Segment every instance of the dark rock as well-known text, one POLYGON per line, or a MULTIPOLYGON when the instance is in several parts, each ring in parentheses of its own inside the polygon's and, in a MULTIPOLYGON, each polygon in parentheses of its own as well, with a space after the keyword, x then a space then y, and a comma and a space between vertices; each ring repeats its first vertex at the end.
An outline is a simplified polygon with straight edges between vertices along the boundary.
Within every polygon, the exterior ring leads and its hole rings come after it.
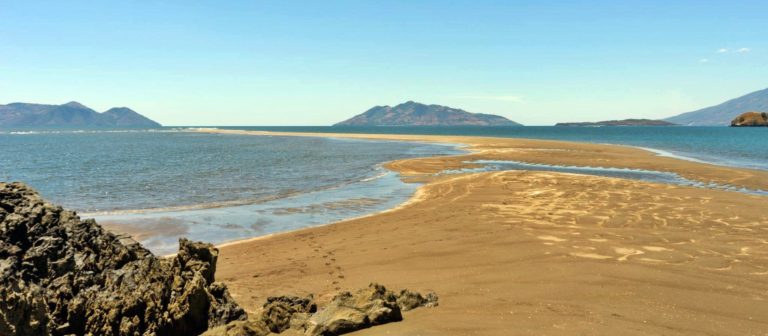
POLYGON ((234 301, 223 284, 215 282, 214 274, 218 251, 212 245, 181 240, 179 252, 175 257, 167 259, 157 258, 138 244, 122 244, 121 238, 106 231, 92 220, 80 220, 74 213, 45 202, 32 190, 21 184, 0 183, 0 296, 0 335, 198 335, 208 328, 247 318, 246 314, 234 301))

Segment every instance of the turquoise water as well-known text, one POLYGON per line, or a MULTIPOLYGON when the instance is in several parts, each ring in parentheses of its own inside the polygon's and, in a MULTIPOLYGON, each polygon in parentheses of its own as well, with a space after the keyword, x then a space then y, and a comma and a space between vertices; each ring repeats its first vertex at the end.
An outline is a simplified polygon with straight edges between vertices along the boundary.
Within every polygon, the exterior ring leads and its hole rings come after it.
MULTIPOLYGON (((154 252, 161 254, 175 252, 178 236, 217 243, 334 222, 389 209, 407 200, 419 185, 402 183, 397 175, 382 168, 380 163, 402 158, 463 153, 452 146, 398 142, 304 137, 256 136, 195 133, 181 127, 147 130, 0 130, 0 181, 24 181, 38 190, 46 198, 111 227, 139 233, 136 237, 154 252)), ((624 127, 582 128, 538 127, 238 127, 237 129, 282 131, 467 135, 517 137, 621 144, 657 149, 664 155, 675 155, 714 163, 768 170, 768 128, 734 129, 722 127, 624 127)), ((484 170, 545 170, 618 177, 761 194, 766 192, 734 189, 729 186, 704 185, 669 173, 580 167, 539 166, 515 162, 482 162, 484 170)))
POLYGON ((0 133, 0 181, 25 181, 49 200, 79 212, 82 217, 92 218, 119 231, 138 233, 137 238, 154 253, 163 254, 175 252, 179 236, 218 243, 304 227, 325 224, 389 209, 407 200, 418 186, 401 182, 397 175, 382 168, 381 163, 395 159, 461 153, 451 146, 387 141, 350 140, 313 137, 285 137, 207 134, 170 129, 154 130, 94 131, 62 130, 11 131, 0 133))
POLYGON ((236 129, 307 132, 376 133, 446 135, 465 135, 499 137, 510 137, 619 144, 662 150, 672 155, 695 159, 717 164, 768 170, 768 128, 692 127, 682 126, 660 127, 566 127, 544 126, 510 127, 477 127, 471 126, 449 127, 421 127, 230 127, 236 129))
POLYGON ((36 188, 44 197, 66 207, 89 213, 113 212, 122 210, 209 207, 255 203, 308 192, 333 188, 381 176, 384 170, 379 163, 401 158, 458 153, 449 146, 396 142, 297 137, 282 137, 209 134, 167 129, 163 130, 91 131, 42 131, 0 134, 0 181, 22 181, 36 188))

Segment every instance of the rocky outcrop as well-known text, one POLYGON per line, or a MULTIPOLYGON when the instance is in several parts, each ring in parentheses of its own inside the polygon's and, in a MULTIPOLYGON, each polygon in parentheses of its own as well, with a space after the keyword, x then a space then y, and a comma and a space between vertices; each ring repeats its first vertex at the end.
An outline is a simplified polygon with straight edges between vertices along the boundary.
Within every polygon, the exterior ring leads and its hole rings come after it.
POLYGON ((746 112, 733 119, 731 123, 731 127, 764 127, 768 126, 768 114, 765 112, 746 112))
POLYGON ((248 320, 245 311, 235 303, 224 284, 215 281, 218 250, 209 244, 180 239, 178 254, 168 258, 157 258, 133 240, 107 232, 93 220, 81 220, 75 213, 43 201, 37 193, 22 184, 0 182, 0 336, 38 335, 116 335, 127 336, 200 335, 261 336, 291 330, 313 336, 337 335, 403 319, 401 312, 420 307, 437 306, 437 297, 433 292, 426 295, 404 290, 397 294, 376 283, 354 293, 344 292, 339 294, 320 311, 311 296, 305 298, 288 296, 270 297, 259 314, 248 320))
POLYGON ((369 287, 353 292, 343 292, 337 295, 324 307, 315 313, 317 307, 311 297, 303 298, 286 296, 269 298, 264 305, 259 317, 245 322, 238 321, 206 332, 204 336, 265 336, 271 333, 281 333, 289 329, 310 336, 328 336, 339 335, 383 324, 403 320, 402 312, 420 307, 434 307, 438 305, 438 298, 433 292, 423 296, 416 292, 404 290, 397 294, 378 284, 370 284, 369 287))
POLYGON ((132 240, 109 233, 92 220, 80 220, 76 214, 44 201, 31 189, 19 183, 0 183, 0 335, 197 335, 211 327, 245 319, 247 315, 231 298, 225 285, 215 282, 214 272, 219 251, 209 244, 180 240, 179 252, 175 257, 164 259, 158 258, 132 240))

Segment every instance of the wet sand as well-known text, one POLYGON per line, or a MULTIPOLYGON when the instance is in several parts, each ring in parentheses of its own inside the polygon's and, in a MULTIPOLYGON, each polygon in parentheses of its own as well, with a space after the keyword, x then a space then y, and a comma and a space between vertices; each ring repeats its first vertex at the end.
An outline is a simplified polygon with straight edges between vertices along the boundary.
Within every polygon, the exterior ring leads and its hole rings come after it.
MULTIPOLYGON (((689 179, 768 191, 768 172, 711 165, 658 156, 644 150, 620 146, 517 139, 431 136, 283 133, 279 135, 322 136, 468 144, 473 152, 463 156, 410 159, 388 163, 388 168, 402 173, 407 180, 426 182, 409 202, 391 211, 320 227, 273 235, 222 246, 216 278, 228 284, 237 301, 253 312, 270 295, 315 293, 322 302, 340 290, 356 289, 374 280, 395 289, 433 290, 440 295, 440 307, 406 312, 404 321, 361 331, 355 335, 381 335, 640 334, 706 334, 733 335, 766 334, 768 322, 768 197, 740 193, 593 176, 546 172, 516 171, 434 176, 439 171, 466 167, 464 161, 481 159, 522 161, 532 163, 650 169, 677 173, 689 179)), ((275 133, 232 131, 214 132, 262 135, 275 133)))

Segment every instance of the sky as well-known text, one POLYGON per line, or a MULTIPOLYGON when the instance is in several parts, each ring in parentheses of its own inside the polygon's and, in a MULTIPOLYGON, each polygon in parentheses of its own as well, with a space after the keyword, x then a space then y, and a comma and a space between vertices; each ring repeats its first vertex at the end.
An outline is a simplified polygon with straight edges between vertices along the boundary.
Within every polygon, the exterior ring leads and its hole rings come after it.
POLYGON ((59 104, 74 100, 100 111, 116 106, 127 106, 165 125, 330 125, 378 105, 395 105, 409 100, 501 115, 527 125, 547 125, 567 121, 592 121, 629 118, 661 118, 705 107, 768 87, 768 1, 366 1, 162 1, 158 0, 86 1, 0 1, 0 104, 19 102, 59 104))

